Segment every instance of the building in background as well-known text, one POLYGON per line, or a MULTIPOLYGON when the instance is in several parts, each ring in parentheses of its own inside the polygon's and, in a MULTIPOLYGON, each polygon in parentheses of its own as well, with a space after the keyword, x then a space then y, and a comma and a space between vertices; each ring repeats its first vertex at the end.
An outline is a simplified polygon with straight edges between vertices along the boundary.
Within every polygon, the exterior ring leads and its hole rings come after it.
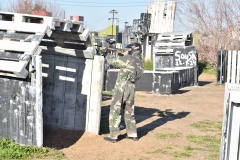
POLYGON ((132 41, 132 40, 141 42, 143 45, 143 56, 145 60, 152 60, 152 55, 154 42, 158 34, 166 32, 173 32, 174 23, 175 17, 176 5, 176 1, 174 0, 170 1, 164 0, 155 0, 150 2, 150 3, 147 7, 147 13, 141 13, 140 18, 141 19, 134 19, 133 21, 133 25, 131 26, 125 26, 124 32, 123 35, 123 45, 128 43, 132 41))

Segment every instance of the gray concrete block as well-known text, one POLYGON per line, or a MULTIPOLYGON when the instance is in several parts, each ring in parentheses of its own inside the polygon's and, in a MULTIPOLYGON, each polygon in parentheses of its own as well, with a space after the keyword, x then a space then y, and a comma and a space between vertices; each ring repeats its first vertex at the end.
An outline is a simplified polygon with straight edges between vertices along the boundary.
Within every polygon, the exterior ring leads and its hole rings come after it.
MULTIPOLYGON (((178 72, 170 71, 172 72, 163 72, 145 71, 140 80, 136 82, 136 91, 144 91, 153 92, 161 94, 173 94, 178 92, 179 87, 179 83, 178 79, 179 75, 178 72)), ((107 71, 106 88, 105 88, 107 91, 111 91, 113 89, 116 82, 117 74, 119 70, 113 70, 111 69, 107 71)))

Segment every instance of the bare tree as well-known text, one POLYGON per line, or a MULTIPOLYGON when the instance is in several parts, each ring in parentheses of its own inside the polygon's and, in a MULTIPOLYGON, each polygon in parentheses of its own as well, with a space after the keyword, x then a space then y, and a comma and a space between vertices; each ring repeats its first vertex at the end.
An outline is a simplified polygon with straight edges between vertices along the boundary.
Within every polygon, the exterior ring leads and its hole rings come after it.
POLYGON ((54 17, 63 18, 61 19, 65 18, 65 12, 58 4, 54 3, 49 3, 46 7, 47 10, 52 11, 53 17, 54 17))
POLYGON ((216 54, 218 50, 240 49, 240 45, 238 44, 240 41, 240 0, 213 0, 209 1, 203 0, 189 0, 183 1, 178 3, 178 17, 177 15, 178 20, 184 19, 188 21, 188 26, 196 33, 200 35, 199 45, 198 48, 200 57, 204 60, 212 64, 216 64, 216 54))
POLYGON ((14 12, 20 13, 31 14, 32 10, 32 6, 33 6, 32 0, 18 0, 14 1, 11 1, 11 5, 10 6, 9 11, 14 12))
POLYGON ((49 16, 51 16, 59 18, 64 18, 64 11, 60 6, 53 2, 44 0, 14 0, 16 1, 11 1, 11 4, 8 10, 12 12, 23 13, 27 14, 31 14, 33 10, 34 11, 43 12, 47 12, 49 16))
POLYGON ((0 0, 0 11, 2 11, 2 1, 0 0))
POLYGON ((64 18, 64 11, 65 10, 61 9, 61 7, 52 1, 42 0, 35 0, 34 4, 34 8, 33 9, 37 11, 42 11, 51 12, 51 13, 53 17, 64 18))

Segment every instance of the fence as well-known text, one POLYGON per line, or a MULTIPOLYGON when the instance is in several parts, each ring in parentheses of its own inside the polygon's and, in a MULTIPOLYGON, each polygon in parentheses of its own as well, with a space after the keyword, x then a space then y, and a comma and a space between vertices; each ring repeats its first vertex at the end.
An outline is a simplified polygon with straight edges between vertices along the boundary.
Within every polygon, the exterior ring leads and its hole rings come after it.
POLYGON ((221 50, 220 55, 224 55, 224 58, 223 58, 222 57, 220 62, 224 62, 222 66, 220 71, 224 71, 226 66, 227 68, 227 74, 221 74, 224 78, 220 80, 222 81, 226 81, 225 86, 224 112, 224 114, 222 126, 222 135, 221 144, 220 159, 223 160, 239 160, 240 158, 240 103, 240 58, 239 51, 222 51, 221 50), (227 58, 227 62, 226 60, 221 60, 227 58))
POLYGON ((234 50, 225 50, 223 51, 219 51, 217 54, 217 80, 218 84, 223 84, 227 82, 238 83, 239 81, 239 70, 240 64, 238 64, 240 57, 240 51, 234 50), (235 67, 233 68, 228 68, 230 67, 235 67), (233 77, 234 75, 235 77, 235 78, 233 77), (235 63, 237 64, 234 64, 235 63), (228 72, 229 71, 231 72, 228 72))

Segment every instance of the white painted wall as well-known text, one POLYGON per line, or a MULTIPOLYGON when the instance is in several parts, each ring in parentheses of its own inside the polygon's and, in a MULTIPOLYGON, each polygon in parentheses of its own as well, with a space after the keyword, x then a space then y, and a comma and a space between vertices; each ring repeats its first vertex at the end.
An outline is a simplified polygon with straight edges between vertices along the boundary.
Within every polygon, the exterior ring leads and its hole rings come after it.
POLYGON ((148 13, 151 13, 152 17, 151 18, 151 24, 149 33, 155 33, 172 32, 173 30, 173 26, 175 18, 176 4, 176 2, 174 1, 168 2, 161 0, 154 0, 154 2, 150 3, 150 5, 148 7, 148 13), (165 14, 166 14, 166 16, 162 16, 165 14))
MULTIPOLYGON (((104 57, 102 56, 96 56, 95 55, 94 60, 90 60, 92 61, 91 83, 90 90, 89 103, 87 107, 86 126, 86 131, 97 134, 99 134, 100 127, 101 111, 102 91, 103 82, 104 70, 104 57)), ((91 74, 89 73, 88 73, 89 75, 91 74)))
MULTIPOLYGON (((175 19, 176 3, 175 1, 168 2, 163 0, 154 0, 154 1, 150 3, 147 9, 148 11, 146 12, 151 13, 151 23, 149 33, 152 34, 158 34, 166 32, 173 32, 174 22, 175 19), (165 12, 166 16, 163 16, 165 12)), ((151 44, 149 44, 149 42, 148 37, 144 40, 146 40, 144 44, 145 60, 151 60, 152 58, 151 54, 152 54, 151 48, 151 44)))

